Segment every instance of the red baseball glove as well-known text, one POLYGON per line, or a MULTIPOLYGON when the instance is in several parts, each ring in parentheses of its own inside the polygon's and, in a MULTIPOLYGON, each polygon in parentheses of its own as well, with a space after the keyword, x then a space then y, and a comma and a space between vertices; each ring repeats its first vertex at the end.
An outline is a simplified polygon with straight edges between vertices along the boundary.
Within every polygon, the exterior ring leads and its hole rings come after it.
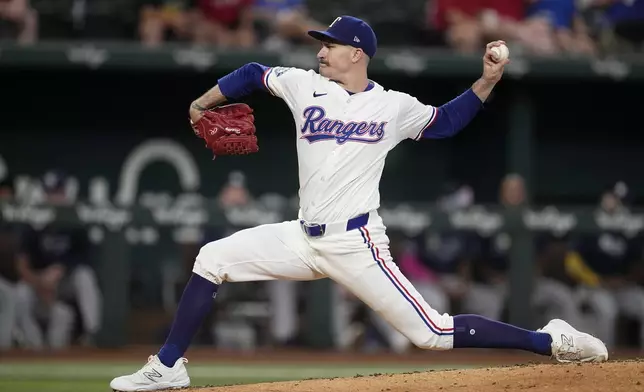
POLYGON ((246 104, 240 103, 236 103, 217 107, 204 111, 202 117, 195 123, 191 122, 192 128, 197 136, 205 140, 207 148, 211 149, 215 155, 244 155, 258 152, 259 149, 255 133, 256 129, 254 123, 253 109, 246 104))

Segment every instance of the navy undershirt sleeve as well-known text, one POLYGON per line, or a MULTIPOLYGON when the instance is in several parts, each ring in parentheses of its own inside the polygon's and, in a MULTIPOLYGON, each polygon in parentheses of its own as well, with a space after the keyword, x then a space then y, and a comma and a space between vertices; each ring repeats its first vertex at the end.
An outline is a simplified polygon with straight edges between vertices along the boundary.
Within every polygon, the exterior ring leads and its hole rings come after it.
POLYGON ((462 94, 436 109, 437 111, 437 118, 431 125, 423 131, 422 138, 437 139, 450 137, 455 135, 473 120, 476 115, 483 106, 483 104, 479 97, 470 88, 462 94))
POLYGON ((255 62, 251 62, 226 75, 218 80, 218 85, 223 95, 230 100, 235 100, 244 97, 257 90, 266 89, 263 80, 264 73, 270 68, 255 62))

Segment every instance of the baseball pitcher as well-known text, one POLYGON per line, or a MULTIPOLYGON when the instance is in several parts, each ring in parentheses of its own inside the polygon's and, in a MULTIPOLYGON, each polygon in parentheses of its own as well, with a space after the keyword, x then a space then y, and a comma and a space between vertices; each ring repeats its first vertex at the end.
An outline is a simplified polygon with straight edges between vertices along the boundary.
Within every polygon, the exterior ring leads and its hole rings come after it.
POLYGON ((362 20, 349 16, 339 16, 325 31, 309 31, 309 35, 322 42, 318 54, 319 72, 249 63, 218 80, 218 84, 192 103, 189 112, 193 130, 216 155, 253 153, 259 151, 252 109, 244 104, 220 105, 229 100, 235 100, 260 90, 281 98, 291 110, 295 124, 294 134, 299 162, 299 219, 250 228, 204 246, 196 258, 192 275, 181 298, 171 330, 163 347, 136 373, 116 378, 111 383, 112 389, 119 391, 149 391, 189 386, 190 380, 185 365, 184 355, 201 322, 209 312, 218 288, 222 283, 267 280, 310 280, 328 277, 354 294, 417 346, 428 350, 446 350, 469 347, 521 349, 552 357, 562 362, 603 361, 608 357, 606 348, 600 340, 578 331, 562 320, 554 320, 538 331, 529 331, 478 316, 441 314, 430 307, 392 260, 385 226, 377 211, 380 203, 379 184, 388 152, 402 141, 445 138, 456 134, 474 118, 502 76, 508 58, 496 55, 507 50, 503 41, 488 43, 484 57, 482 76, 463 94, 439 107, 424 104, 408 94, 387 89, 367 77, 368 62, 376 55, 377 39, 371 27, 362 20))

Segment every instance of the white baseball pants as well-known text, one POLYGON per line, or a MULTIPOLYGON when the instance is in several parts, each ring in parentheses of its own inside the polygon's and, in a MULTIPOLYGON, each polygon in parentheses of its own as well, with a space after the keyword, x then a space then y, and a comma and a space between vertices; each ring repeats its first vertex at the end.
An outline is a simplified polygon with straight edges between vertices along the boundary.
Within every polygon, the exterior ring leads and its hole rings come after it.
MULTIPOLYGON (((376 212, 371 212, 367 224, 354 230, 334 232, 330 230, 322 237, 311 237, 305 234, 298 220, 264 225, 240 231, 226 238, 206 244, 200 251, 196 259, 193 272, 215 283, 278 280, 314 280, 328 277, 346 288, 420 348, 436 350, 447 350, 453 348, 453 318, 447 314, 442 314, 431 308, 408 280, 400 272, 389 251, 389 242, 382 219, 376 212)), ((340 222, 327 226, 332 227, 343 226, 340 222)))

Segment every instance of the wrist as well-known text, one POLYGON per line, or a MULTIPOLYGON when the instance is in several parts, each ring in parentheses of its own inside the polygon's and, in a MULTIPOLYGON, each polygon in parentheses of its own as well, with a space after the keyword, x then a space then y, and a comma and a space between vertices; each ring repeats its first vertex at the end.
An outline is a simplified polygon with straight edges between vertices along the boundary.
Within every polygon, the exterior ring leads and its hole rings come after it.
POLYGON ((208 110, 208 109, 209 108, 204 105, 199 103, 198 100, 196 100, 191 103, 190 108, 191 111, 195 111, 202 112, 208 110))
POLYGON ((481 78, 475 82, 472 87, 472 90, 477 97, 482 101, 480 102, 485 102, 491 93, 496 84, 496 81, 491 81, 481 78))
POLYGON ((194 103, 196 102, 192 102, 190 106, 189 111, 189 117, 191 121, 192 125, 193 124, 199 121, 203 116, 206 109, 199 105, 194 103))

